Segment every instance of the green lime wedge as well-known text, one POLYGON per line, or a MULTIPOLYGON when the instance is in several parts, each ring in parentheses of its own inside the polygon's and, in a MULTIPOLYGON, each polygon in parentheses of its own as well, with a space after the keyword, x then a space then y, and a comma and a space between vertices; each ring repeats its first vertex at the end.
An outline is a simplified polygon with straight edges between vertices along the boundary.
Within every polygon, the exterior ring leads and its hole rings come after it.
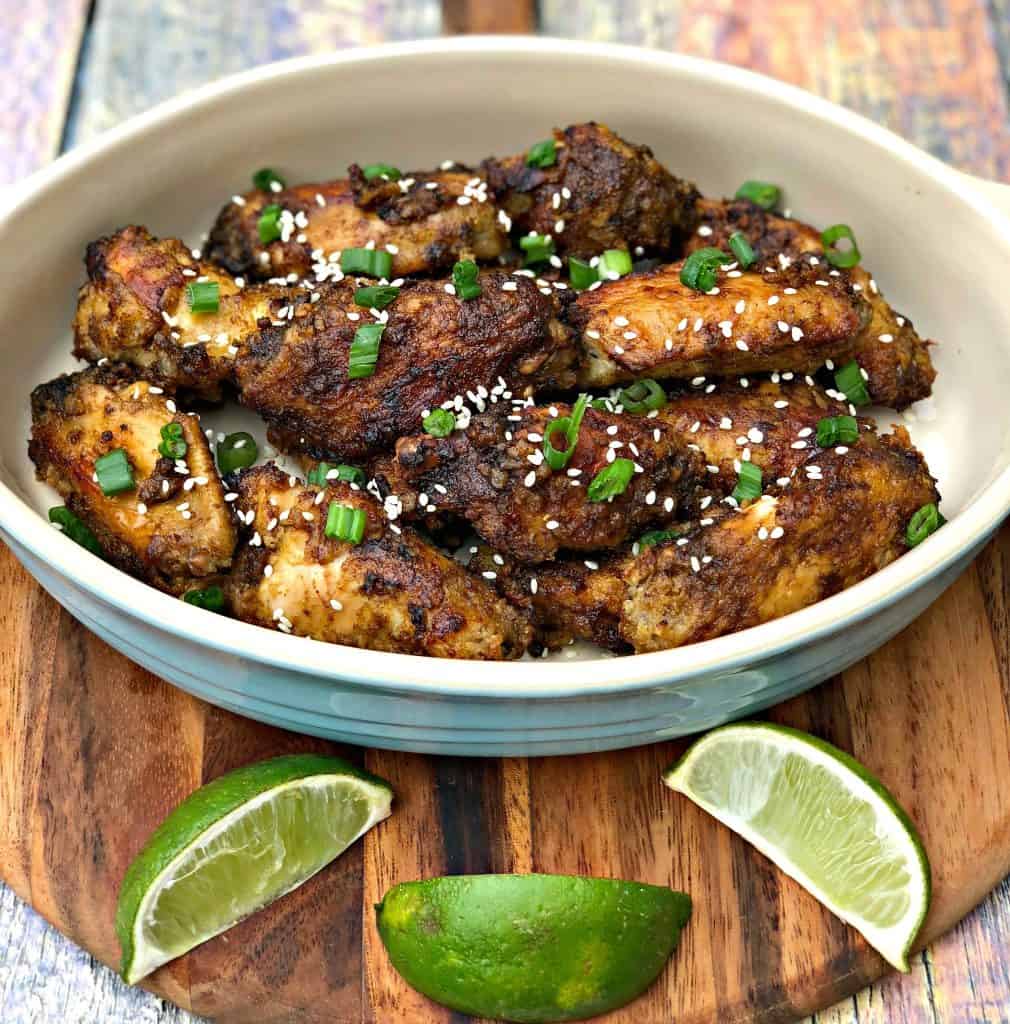
POLYGON ((618 880, 533 874, 444 877, 394 886, 377 907, 378 930, 394 966, 410 985, 440 1004, 475 1016, 518 1022, 551 1022, 581 1019, 622 1006, 645 990, 658 975, 675 947, 692 908, 689 897, 664 887, 618 880))
POLYGON ((122 950, 121 973, 131 984, 297 887, 329 863, 372 826, 389 816, 393 793, 388 784, 337 758, 297 754, 246 766, 221 777, 193 793, 163 821, 128 868, 120 889, 115 926, 122 950))
POLYGON ((854 927, 895 967, 907 972, 909 951, 926 914, 931 896, 930 868, 923 845, 913 823, 882 784, 849 755, 823 741, 796 730, 772 724, 742 723, 719 728, 696 742, 663 776, 666 785, 686 796, 747 840, 839 917, 854 927))

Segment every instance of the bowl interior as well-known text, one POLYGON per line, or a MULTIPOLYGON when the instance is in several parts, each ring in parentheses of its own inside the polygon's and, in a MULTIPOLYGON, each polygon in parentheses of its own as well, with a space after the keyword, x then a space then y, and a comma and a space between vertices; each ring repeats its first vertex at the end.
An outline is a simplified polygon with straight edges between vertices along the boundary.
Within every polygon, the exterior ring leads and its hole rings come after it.
MULTIPOLYGON (((26 451, 29 393, 35 385, 73 367, 69 330, 87 242, 126 223, 142 223, 158 234, 180 236, 196 246, 226 198, 249 187, 250 172, 263 165, 277 167, 292 181, 340 176, 348 163, 386 160, 403 167, 429 167, 447 158, 469 161, 526 148, 555 126, 589 118, 604 121, 631 140, 648 143, 671 170, 695 181, 705 194, 731 194, 746 177, 782 183, 788 209, 819 226, 845 221, 855 230, 867 265, 894 306, 913 319, 923 336, 940 340, 933 354, 939 373, 934 397, 903 417, 938 478, 948 519, 964 508, 1007 465, 1010 417, 1004 382, 1010 378, 1010 306, 1005 288, 1006 249, 995 228, 970 203, 937 184, 915 161, 801 108, 792 97, 758 91, 748 78, 722 79, 702 63, 667 64, 635 54, 600 56, 459 50, 378 59, 369 53, 323 66, 295 66, 269 80, 251 81, 176 115, 151 121, 141 136, 123 136, 19 207, 2 227, 9 268, 0 280, 1 353, 7 371, 0 378, 0 405, 9 427, 0 434, 0 473, 4 482, 44 515, 55 493, 36 482, 26 451)), ((264 431, 255 418, 235 407, 209 414, 209 425, 264 431)), ((902 416, 885 410, 881 423, 901 422, 902 416)))

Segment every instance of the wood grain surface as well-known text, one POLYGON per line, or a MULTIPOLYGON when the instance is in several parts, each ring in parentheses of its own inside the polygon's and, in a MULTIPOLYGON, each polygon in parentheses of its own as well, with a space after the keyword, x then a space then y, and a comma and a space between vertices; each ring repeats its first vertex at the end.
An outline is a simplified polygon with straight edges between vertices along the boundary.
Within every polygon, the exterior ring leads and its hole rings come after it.
MULTIPOLYGON (((385 963, 366 907, 393 881, 446 871, 559 870, 617 874, 678 884, 704 897, 672 970, 649 996, 619 1018, 644 1024, 677 1020, 792 1019, 857 988, 880 968, 862 944, 744 846, 657 786, 656 773, 676 745, 595 757, 481 762, 368 752, 366 764, 393 782, 401 796, 395 816, 306 889, 160 974, 161 990, 207 1015, 227 1009, 229 992, 242 991, 245 1010, 225 1013, 228 1020, 460 1021, 407 990, 385 963), (306 993, 313 1008, 296 1012, 290 991, 306 993), (727 1008, 731 992, 739 1010, 710 1014, 714 998, 727 1008), (339 998, 339 1010, 325 1011, 322 998, 339 998)), ((179 694, 114 654, 51 603, 4 552, 0 583, 12 597, 0 618, 9 641, 0 652, 7 687, 0 702, 0 788, 0 871, 66 933, 107 962, 116 956, 109 926, 115 883, 151 825, 193 786, 237 764, 276 752, 326 746, 240 721, 179 694), (138 727, 109 733, 109 709, 138 727), (129 798, 137 787, 152 800, 129 798)), ((942 865, 931 928, 944 928, 1005 871, 1010 829, 999 781, 1007 766, 1009 538, 1006 530, 944 599, 892 644, 840 678, 772 714, 837 741, 881 773, 921 824, 932 856, 942 865)), ((806 86, 862 110, 963 168, 1005 178, 1010 170, 1007 118, 1007 13, 1003 3, 812 4, 542 1, 541 31, 645 43, 743 63, 806 86)), ((429 34, 440 27, 434 4, 272 3, 264 6, 206 2, 160 5, 157 13, 115 0, 98 0, 65 138, 76 141, 165 96, 236 67, 349 42, 429 34)), ((831 1023, 1010 1020, 1010 892, 1005 884, 984 907, 918 959, 911 977, 886 979, 816 1018, 831 1023)), ((57 942, 19 905, 2 896, 0 921, 17 920, 38 949, 0 937, 0 1020, 23 1021, 175 1021, 179 1012, 116 985, 110 974, 56 953, 57 942), (84 999, 72 989, 33 984, 40 971, 75 968, 97 980, 84 999)), ((470 19, 507 5, 458 3, 470 19)))

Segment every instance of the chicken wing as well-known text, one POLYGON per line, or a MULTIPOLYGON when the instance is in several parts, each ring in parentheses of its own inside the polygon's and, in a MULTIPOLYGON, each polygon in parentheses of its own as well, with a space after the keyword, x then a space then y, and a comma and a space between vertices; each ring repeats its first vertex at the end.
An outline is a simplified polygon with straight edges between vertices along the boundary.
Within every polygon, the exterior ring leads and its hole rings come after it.
POLYGON ((365 179, 361 168, 351 164, 349 178, 318 184, 302 184, 275 193, 256 190, 232 201, 222 209, 210 233, 207 251, 209 258, 233 273, 262 279, 293 274, 303 277, 327 277, 329 256, 345 249, 372 245, 391 252, 393 277, 445 271, 458 259, 494 260, 508 248, 508 237, 495 205, 488 201, 484 176, 464 167, 435 172, 412 172, 401 180, 365 179), (281 237, 264 245, 257 225, 267 205, 279 205, 281 237))
POLYGON ((502 659, 519 657, 527 647, 531 631, 525 617, 492 592, 486 583, 420 539, 410 528, 389 523, 371 496, 341 481, 322 488, 304 485, 269 464, 242 472, 237 504, 246 525, 246 542, 240 549, 225 589, 235 615, 246 621, 319 640, 378 650, 451 658, 502 659), (366 512, 367 521, 363 537, 357 544, 326 536, 325 526, 331 502, 366 512))
POLYGON ((526 153, 502 159, 489 158, 482 163, 489 189, 520 233, 534 232, 552 236, 557 252, 588 258, 612 247, 667 255, 692 229, 696 218, 695 203, 698 193, 694 186, 671 175, 654 157, 649 147, 628 143, 604 125, 590 122, 554 131, 557 159, 545 168, 528 166, 526 153))
POLYGON ((124 367, 98 367, 61 377, 34 389, 31 399, 33 423, 29 452, 40 479, 57 489, 70 509, 94 532, 110 562, 163 590, 179 594, 202 581, 228 570, 236 542, 232 516, 206 439, 195 416, 179 412, 173 402, 146 381, 138 380, 124 367), (121 494, 105 496, 96 476, 95 460, 116 448, 126 452, 136 486, 121 494), (179 460, 158 454, 162 427, 177 423, 187 449, 179 460))
POLYGON ((580 293, 568 308, 568 318, 579 334, 583 351, 579 383, 594 387, 635 379, 642 376, 690 378, 707 374, 726 375, 773 370, 814 371, 828 359, 846 359, 852 352, 855 338, 870 320, 870 308, 845 275, 825 279, 819 269, 797 262, 783 269, 773 267, 762 271, 728 270, 719 274, 717 294, 699 292, 685 286, 680 280, 681 262, 629 276, 580 293))
MULTIPOLYGON (((534 563, 553 559, 560 550, 595 552, 621 543, 651 525, 665 524, 696 505, 705 474, 701 459, 654 420, 587 409, 581 423, 576 448, 566 468, 553 471, 543 458, 544 429, 556 418, 570 416, 571 408, 560 403, 551 407, 523 406, 513 409, 497 408, 473 419, 467 429, 442 438, 423 435, 401 438, 394 457, 380 463, 375 472, 384 491, 393 494, 407 516, 425 516, 436 511, 464 517, 495 549, 523 562, 534 563), (608 499, 592 500, 589 484, 618 458, 629 460, 634 469, 625 491, 608 499)), ((567 447, 563 434, 553 435, 555 447, 567 447)))
MULTIPOLYGON (((929 396, 936 373, 929 354, 929 342, 920 338, 910 320, 896 312, 885 299, 873 278, 860 265, 848 271, 854 286, 867 298, 872 314, 856 339, 854 354, 859 364, 868 374, 867 388, 874 402, 898 409, 929 396)), ((809 224, 768 212, 745 200, 737 201, 702 199, 698 203, 699 227, 688 243, 688 250, 712 245, 727 250, 730 236, 739 230, 744 233, 761 260, 777 260, 780 253, 792 259, 823 257, 824 249, 819 232, 809 224)), ((814 265, 829 276, 838 275, 822 260, 814 265)))

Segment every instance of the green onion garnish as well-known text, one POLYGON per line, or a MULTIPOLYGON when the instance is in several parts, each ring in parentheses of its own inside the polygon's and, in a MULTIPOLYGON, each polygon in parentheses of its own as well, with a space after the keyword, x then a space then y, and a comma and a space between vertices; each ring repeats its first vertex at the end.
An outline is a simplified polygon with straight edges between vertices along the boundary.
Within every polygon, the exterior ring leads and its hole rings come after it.
POLYGON ((104 552, 96 536, 70 509, 64 506, 58 506, 49 509, 48 516, 50 522, 58 524, 64 534, 76 543, 97 556, 104 557, 104 552))
POLYGON ((589 394, 579 394, 569 417, 560 417, 549 422, 544 431, 542 447, 546 462, 552 470, 557 470, 565 467, 574 453, 578 441, 579 431, 586 407, 589 403, 589 394), (552 442, 552 434, 564 433, 566 442, 566 449, 556 449, 552 442))
POLYGON ((326 537, 347 541, 353 544, 359 544, 363 537, 367 519, 367 515, 364 510, 334 502, 330 502, 324 532, 326 537))
POLYGON ((753 180, 747 180, 739 187, 735 195, 735 199, 745 199, 766 210, 772 210, 779 204, 781 194, 779 187, 769 183, 753 180))
POLYGON ((627 250, 617 249, 607 249, 600 255, 597 270, 599 280, 613 280, 631 272, 632 268, 631 254, 627 250))
POLYGON ((388 181, 402 179, 402 172, 397 168, 389 163, 378 163, 366 165, 363 169, 363 175, 366 181, 370 181, 376 178, 381 178, 388 181))
POLYGON ((682 531, 675 529, 667 529, 663 530, 655 530, 646 532, 639 538, 638 543, 640 549, 655 545, 670 540, 678 538, 681 535, 682 531))
POLYGON ((524 267, 542 263, 548 260, 555 250, 554 239, 548 236, 533 233, 519 239, 519 244, 525 255, 524 267))
POLYGON ((842 416, 822 418, 817 424, 816 433, 817 444, 821 447, 828 447, 839 444, 850 444, 858 441, 859 432, 857 420, 853 416, 844 415, 842 416))
POLYGON ((318 486, 325 486, 332 480, 339 480, 360 485, 364 484, 366 479, 365 473, 357 467, 346 464, 341 464, 334 466, 324 461, 319 463, 316 467, 309 471, 307 478, 308 483, 318 486), (331 478, 331 473, 335 475, 331 478))
POLYGON ((362 274, 378 278, 389 277, 392 269, 392 255, 384 250, 361 248, 349 248, 342 251, 340 263, 341 269, 345 274, 362 274))
POLYGON ((158 447, 158 451, 162 456, 175 460, 184 458, 189 448, 183 436, 183 429, 181 424, 173 421, 162 426, 160 432, 162 440, 158 447))
POLYGON ((117 448, 110 451, 95 460, 95 471, 98 479, 98 483, 104 495, 110 496, 134 489, 135 485, 132 468, 125 451, 117 448))
POLYGON ((535 143, 526 154, 526 166, 541 168, 546 168, 555 164, 557 159, 557 148, 554 138, 535 143))
POLYGON ((835 267, 845 269, 853 267, 860 262, 861 257, 852 228, 845 224, 837 224, 828 228, 822 233, 821 240, 825 248, 825 258, 835 267), (848 239, 852 245, 845 251, 835 248, 834 243, 840 239, 848 239))
POLYGON ((186 286, 186 297, 192 313, 217 313, 219 309, 220 289, 218 282, 194 282, 186 286))
POLYGON ((455 415, 451 411, 439 408, 429 412, 422 421, 424 430, 429 434, 435 437, 442 438, 448 436, 455 429, 456 421, 455 415))
POLYGON ((284 180, 277 172, 270 168, 262 168, 253 174, 252 179, 254 187, 263 191, 278 191, 284 188, 286 184, 284 180), (271 188, 275 182, 279 186, 278 190, 271 188))
POLYGON ((219 470, 222 475, 226 475, 234 471, 248 467, 254 464, 258 456, 258 445, 250 433, 242 431, 230 434, 216 445, 216 457, 219 470))
POLYGON ((269 204, 263 207, 258 222, 258 232, 261 243, 267 244, 281 237, 280 219, 282 211, 281 205, 276 204, 269 204))
POLYGON ((725 263, 731 262, 731 257, 721 250, 711 247, 707 247, 692 252, 684 262, 680 274, 680 281, 687 287, 700 292, 709 292, 716 286, 717 274, 718 269, 725 263))
POLYGON ((601 502, 622 494, 626 489, 634 473, 634 464, 632 460, 625 458, 618 458, 597 473, 594 477, 587 490, 587 496, 590 502, 601 502))
POLYGON ((587 262, 574 257, 569 257, 568 262, 570 284, 572 288, 579 291, 584 290, 600 279, 597 269, 587 262))
POLYGON ((752 462, 741 462, 738 477, 738 481, 731 495, 740 506, 761 496, 762 490, 762 470, 752 462))
POLYGON ((843 393, 848 401, 857 406, 870 404, 870 398, 861 369, 855 360, 852 360, 838 370, 834 374, 837 390, 843 393))
POLYGON ((457 297, 465 301, 473 299, 483 294, 478 279, 479 271, 476 263, 471 260, 455 262, 452 273, 453 283, 457 297))
POLYGON ((384 324, 370 324, 359 327, 356 331, 349 350, 349 357, 348 378, 353 379, 367 378, 374 374, 379 352, 380 343, 385 326, 384 324))
POLYGON ((665 391, 655 380, 648 378, 637 381, 626 388, 621 389, 618 394, 618 401, 627 412, 634 413, 643 413, 662 408, 667 402, 665 391))
POLYGON ((399 294, 399 287, 388 285, 378 285, 357 288, 354 293, 354 304, 367 308, 375 308, 381 310, 391 304, 399 294))
POLYGON ((912 517, 907 525, 906 540, 909 547, 915 547, 938 529, 945 521, 941 515, 935 503, 928 503, 920 508, 912 517))
POLYGON ((746 269, 752 265, 756 257, 753 249, 745 235, 740 231, 735 231, 729 239, 729 246, 733 254, 736 258, 741 268, 746 269))
POLYGON ((221 588, 217 586, 211 586, 206 588, 187 591, 183 596, 182 601, 211 612, 223 612, 225 605, 224 594, 221 588))

